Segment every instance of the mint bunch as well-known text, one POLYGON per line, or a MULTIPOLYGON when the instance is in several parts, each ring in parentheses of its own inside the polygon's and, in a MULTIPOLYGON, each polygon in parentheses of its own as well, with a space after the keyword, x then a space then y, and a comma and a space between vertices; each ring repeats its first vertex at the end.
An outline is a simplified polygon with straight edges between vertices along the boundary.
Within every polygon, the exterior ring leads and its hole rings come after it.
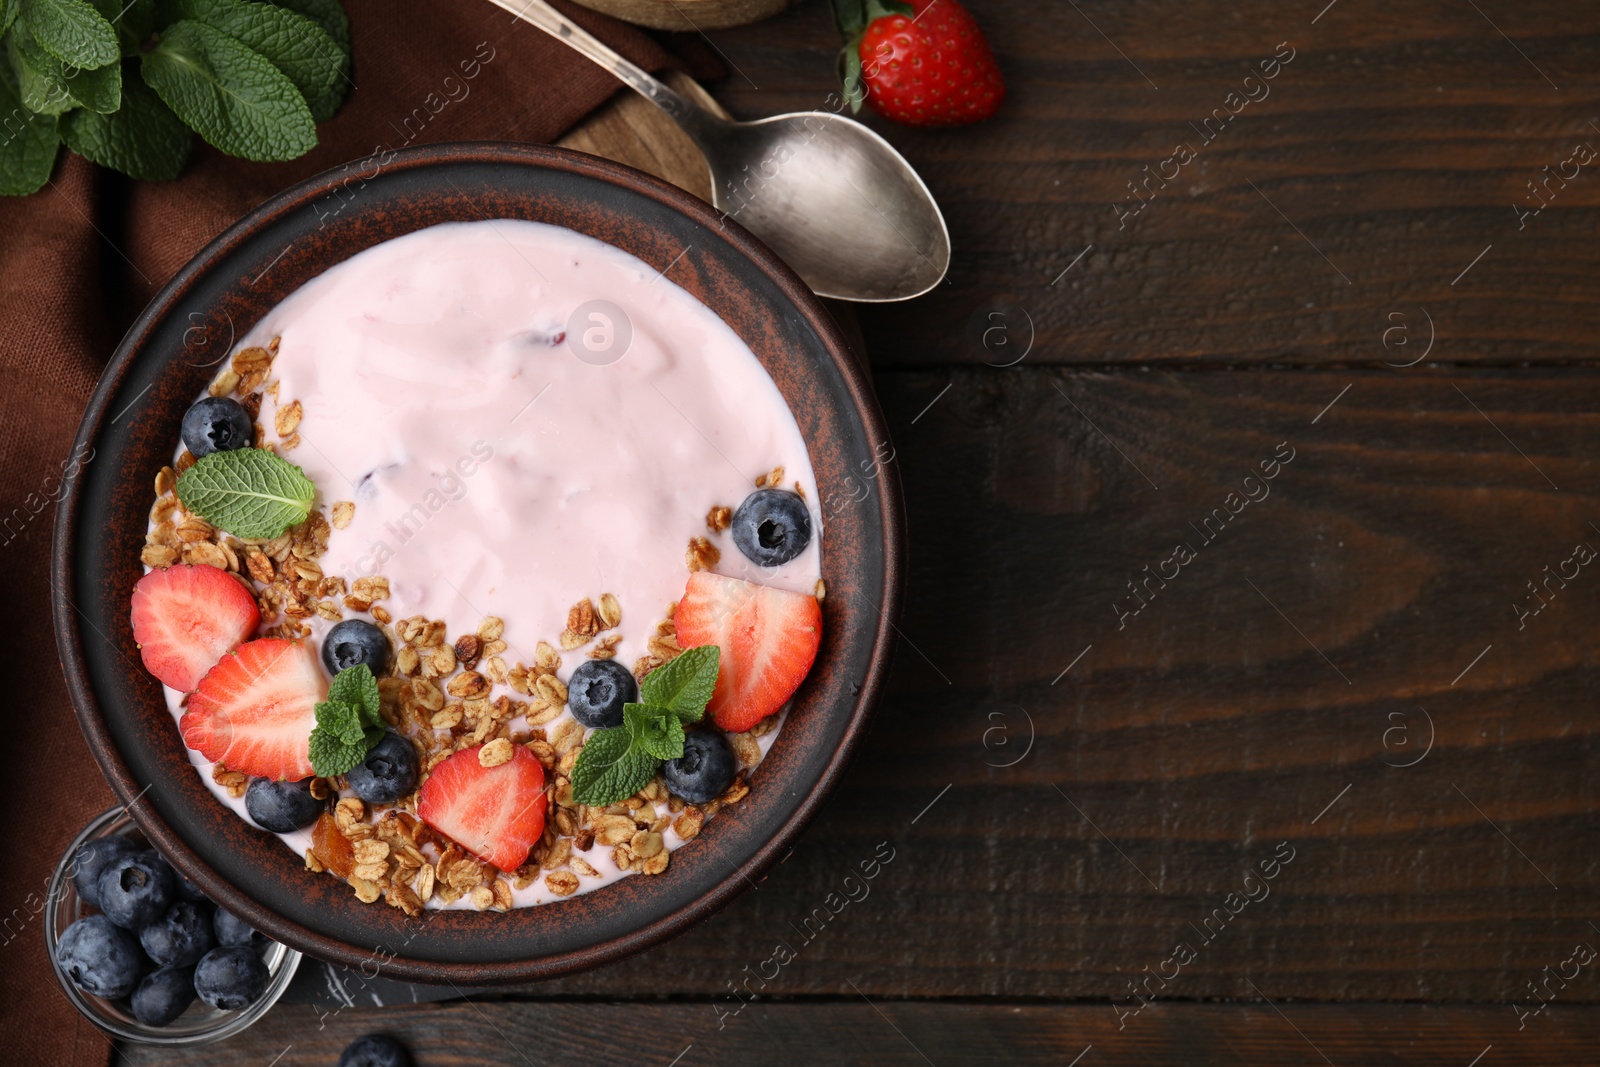
POLYGON ((261 162, 298 158, 317 143, 314 124, 333 116, 350 86, 349 25, 338 0, 0 0, 0 116, 0 195, 24 195, 47 183, 61 143, 93 162, 139 179, 172 179, 182 170, 195 132, 223 152, 261 162))
POLYGON ((249 447, 207 454, 178 477, 175 491, 184 508, 217 528, 242 538, 271 539, 307 519, 315 493, 314 484, 306 477, 301 468, 266 450, 249 447))
POLYGON ((648 784, 663 761, 683 756, 685 738, 684 723, 699 721, 714 690, 719 670, 720 648, 714 644, 690 649, 645 677, 640 689, 640 702, 625 704, 623 725, 595 731, 586 742, 570 775, 576 802, 600 807, 626 799, 648 784))
POLYGON ((316 725, 309 738, 309 755, 316 775, 326 778, 344 774, 363 763, 371 749, 381 742, 386 731, 379 713, 380 697, 376 679, 364 663, 340 671, 329 685, 328 700, 315 704, 316 725))

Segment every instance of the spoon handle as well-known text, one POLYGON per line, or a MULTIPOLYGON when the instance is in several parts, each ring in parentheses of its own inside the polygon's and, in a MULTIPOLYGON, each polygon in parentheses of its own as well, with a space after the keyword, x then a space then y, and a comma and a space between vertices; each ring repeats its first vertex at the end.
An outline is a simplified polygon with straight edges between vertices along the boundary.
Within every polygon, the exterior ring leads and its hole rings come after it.
POLYGON ((690 136, 697 139, 706 127, 717 120, 642 69, 572 22, 544 0, 489 0, 515 16, 548 33, 590 59, 673 118, 690 136))

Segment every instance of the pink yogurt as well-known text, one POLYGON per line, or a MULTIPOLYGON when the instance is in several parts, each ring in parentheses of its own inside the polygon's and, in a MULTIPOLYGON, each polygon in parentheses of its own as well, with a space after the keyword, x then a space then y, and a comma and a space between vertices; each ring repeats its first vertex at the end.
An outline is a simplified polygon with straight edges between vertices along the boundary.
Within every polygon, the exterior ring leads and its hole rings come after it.
MULTIPOLYGON (((715 314, 653 267, 611 246, 564 228, 524 221, 498 220, 435 226, 370 248, 303 286, 269 313, 241 343, 241 347, 282 339, 273 370, 278 400, 264 399, 259 421, 272 441, 277 404, 301 403, 300 444, 284 454, 317 485, 319 508, 353 500, 356 513, 318 562, 329 576, 387 575, 392 596, 383 604, 397 620, 415 614, 446 621, 452 641, 492 615, 504 619, 508 662, 532 663, 537 641, 556 643, 572 603, 607 592, 617 595, 623 611, 618 659, 631 666, 688 577, 684 553, 691 537, 706 536, 722 552, 717 572, 811 594, 820 575, 821 514, 805 442, 785 401, 750 349, 715 314), (811 507, 814 539, 800 557, 776 569, 745 560, 728 536, 707 530, 706 514, 713 505, 737 507, 763 472, 784 466, 786 487, 801 486, 811 507)), ((580 878, 580 893, 621 876, 598 846, 583 855, 602 875, 580 878)), ((539 881, 515 894, 518 907, 559 899, 539 881)), ((210 764, 190 753, 213 792, 243 815, 243 805, 210 782, 210 764)), ((309 832, 281 835, 298 853, 309 847, 309 832)), ((586 654, 563 652, 563 681, 586 654)), ((312 619, 316 639, 332 624, 312 619)), ((180 694, 167 693, 176 715, 180 694)))

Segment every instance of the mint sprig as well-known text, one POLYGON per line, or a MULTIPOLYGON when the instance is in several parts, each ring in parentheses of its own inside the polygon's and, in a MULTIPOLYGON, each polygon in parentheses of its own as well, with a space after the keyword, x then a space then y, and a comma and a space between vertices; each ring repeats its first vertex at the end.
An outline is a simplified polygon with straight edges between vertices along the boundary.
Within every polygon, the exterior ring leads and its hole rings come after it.
POLYGON ((180 475, 175 488, 183 507, 217 528, 242 538, 274 538, 307 518, 314 495, 314 485, 299 468, 271 452, 249 448, 210 453, 180 475))
POLYGON ((321 777, 332 777, 346 773, 365 761, 367 754, 384 738, 385 728, 379 712, 380 698, 376 680, 365 663, 340 671, 329 686, 328 700, 315 704, 316 725, 309 738, 309 754, 315 773, 321 777))
POLYGON ((720 648, 714 644, 687 649, 674 659, 647 675, 641 684, 640 704, 669 711, 684 721, 699 721, 713 693, 718 673, 720 648))
POLYGON ((663 760, 682 757, 685 741, 684 722, 699 721, 714 690, 719 668, 720 649, 715 644, 690 649, 645 677, 640 690, 641 702, 625 704, 623 725, 597 730, 588 738, 570 775, 575 801, 599 807, 626 799, 648 785, 663 760))
POLYGON ((61 142, 93 162, 141 179, 175 178, 186 161, 194 131, 223 152, 258 161, 287 160, 303 154, 316 144, 315 122, 332 117, 351 86, 349 25, 338 0, 0 0, 0 113, 10 114, 0 153, 0 195, 28 194, 46 184, 61 142))

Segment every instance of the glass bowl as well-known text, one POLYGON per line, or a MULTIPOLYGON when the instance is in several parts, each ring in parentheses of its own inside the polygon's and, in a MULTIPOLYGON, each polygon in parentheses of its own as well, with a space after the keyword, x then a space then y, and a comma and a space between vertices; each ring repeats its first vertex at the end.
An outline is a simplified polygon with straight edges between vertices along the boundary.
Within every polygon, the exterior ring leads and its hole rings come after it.
POLYGON ((70 871, 72 858, 84 842, 112 836, 126 836, 144 844, 144 840, 124 807, 115 807, 92 820, 70 844, 54 870, 49 889, 45 938, 51 967, 67 998, 93 1023, 115 1037, 148 1045, 183 1046, 201 1045, 240 1033, 267 1012, 287 989, 301 961, 301 953, 276 942, 264 940, 263 958, 270 975, 266 989, 253 1004, 240 1012, 213 1008, 198 999, 177 1019, 165 1026, 150 1026, 138 1021, 124 1004, 83 992, 75 986, 56 960, 59 939, 74 921, 96 910, 79 899, 70 871))

